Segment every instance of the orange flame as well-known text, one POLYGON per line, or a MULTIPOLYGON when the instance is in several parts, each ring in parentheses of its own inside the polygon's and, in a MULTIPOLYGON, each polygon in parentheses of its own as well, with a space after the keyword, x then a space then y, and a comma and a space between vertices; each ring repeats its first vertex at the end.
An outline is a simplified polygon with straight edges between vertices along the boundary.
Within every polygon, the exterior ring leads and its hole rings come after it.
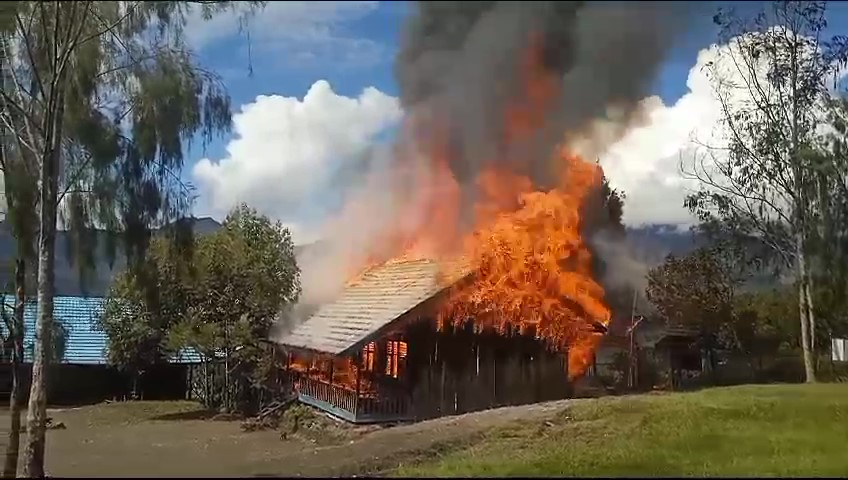
MULTIPOLYGON (((533 326, 538 336, 547 340, 556 348, 569 348, 569 372, 573 377, 582 374, 591 361, 592 354, 600 338, 592 330, 592 323, 609 324, 610 311, 603 301, 604 290, 592 277, 590 252, 581 238, 579 210, 587 193, 601 181, 600 169, 575 157, 564 156, 566 174, 560 187, 547 192, 518 190, 520 207, 516 210, 499 212, 491 223, 477 229, 466 241, 465 253, 471 260, 477 275, 471 285, 456 292, 449 301, 443 315, 456 320, 473 317, 478 325, 503 331, 509 325, 525 328, 533 326)), ((485 192, 495 184, 502 186, 507 175, 481 175, 485 192)), ((514 184, 526 186, 525 178, 512 178, 514 184)))
MULTIPOLYGON (((460 230, 461 189, 449 166, 450 155, 440 139, 447 138, 439 128, 423 129, 432 125, 413 116, 406 126, 416 139, 428 145, 429 161, 411 177, 419 180, 405 190, 406 197, 393 229, 376 250, 405 258, 427 258, 448 261, 462 256, 470 262, 476 273, 471 283, 452 292, 441 313, 441 318, 458 322, 473 316, 477 326, 494 328, 502 332, 510 325, 524 329, 533 326, 537 335, 559 349, 567 348, 569 374, 572 378, 584 374, 601 337, 590 328, 594 324, 609 325, 610 311, 604 302, 604 290, 592 277, 591 254, 581 236, 580 211, 588 194, 602 184, 601 168, 568 153, 565 147, 558 148, 551 163, 552 171, 560 172, 558 186, 548 191, 539 191, 529 178, 504 168, 487 168, 478 175, 474 222, 470 229, 460 230), (416 220, 407 225, 403 222, 412 218, 416 220)), ((542 43, 533 38, 521 66, 524 83, 524 95, 505 110, 503 141, 507 148, 528 140, 545 125, 547 107, 556 103, 560 84, 558 76, 544 67, 542 43)), ((408 165, 398 167, 399 183, 403 175, 408 165)), ((375 256, 371 262, 380 264, 388 258, 375 256)))

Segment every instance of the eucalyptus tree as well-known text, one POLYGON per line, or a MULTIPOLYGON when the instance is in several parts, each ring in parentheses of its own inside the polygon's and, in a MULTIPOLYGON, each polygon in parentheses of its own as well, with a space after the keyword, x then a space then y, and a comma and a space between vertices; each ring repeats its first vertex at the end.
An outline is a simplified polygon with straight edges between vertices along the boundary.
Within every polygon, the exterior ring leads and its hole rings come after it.
POLYGON ((827 26, 825 2, 776 1, 752 19, 739 18, 731 10, 721 11, 714 17, 721 31, 721 43, 726 45, 706 67, 721 109, 721 125, 716 144, 708 145, 705 153, 683 171, 700 182, 703 189, 687 198, 687 205, 705 224, 719 224, 735 233, 735 238, 758 239, 783 268, 793 272, 798 289, 802 347, 807 382, 815 382, 813 342, 816 318, 811 283, 816 262, 812 261, 814 238, 824 219, 822 206, 813 188, 823 178, 837 174, 839 170, 832 162, 831 138, 840 134, 833 127, 831 120, 839 105, 833 83, 848 60, 848 39, 838 36, 826 40, 824 33, 827 26))
MULTIPOLYGON (((0 8, 0 40, 9 75, 0 99, 0 117, 21 156, 30 160, 37 184, 37 289, 38 318, 27 419, 28 434, 24 448, 23 473, 31 477, 44 475, 46 369, 53 318, 53 305, 56 231, 59 219, 71 231, 71 248, 79 260, 81 272, 93 266, 97 228, 113 233, 107 236, 106 251, 113 257, 120 239, 130 267, 142 257, 150 239, 149 229, 184 215, 191 203, 193 193, 179 178, 187 143, 199 138, 204 144, 231 127, 230 101, 221 79, 201 66, 186 41, 185 26, 196 12, 203 19, 238 9, 233 2, 202 1, 190 2, 110 2, 106 1, 42 2, 4 2, 0 8)), ((252 2, 241 13, 248 16, 262 2, 252 2)))

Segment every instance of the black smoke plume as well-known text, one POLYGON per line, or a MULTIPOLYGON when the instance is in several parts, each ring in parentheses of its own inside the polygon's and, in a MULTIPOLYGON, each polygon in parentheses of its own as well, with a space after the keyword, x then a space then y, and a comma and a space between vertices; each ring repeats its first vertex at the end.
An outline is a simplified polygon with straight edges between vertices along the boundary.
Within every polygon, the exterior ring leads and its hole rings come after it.
MULTIPOLYGON (((529 176, 540 190, 555 187, 560 178, 563 162, 550 161, 553 147, 589 136, 594 123, 602 120, 607 130, 604 142, 617 141, 640 117, 641 100, 649 96, 660 69, 681 33, 685 32, 690 19, 705 8, 691 2, 488 2, 419 2, 404 31, 395 67, 403 105, 409 116, 448 130, 450 168, 464 189, 463 213, 467 222, 475 194, 473 181, 488 162, 497 162, 514 173, 529 176), (546 107, 544 121, 531 137, 518 144, 503 145, 506 107, 524 96, 524 74, 520 64, 533 41, 541 41, 543 67, 559 81, 558 95, 546 107)), ((645 268, 631 256, 624 243, 620 197, 616 215, 611 215, 606 191, 598 191, 598 198, 586 205, 582 214, 584 235, 595 255, 597 277, 613 297, 619 291, 640 290, 645 268)))
POLYGON ((407 112, 420 117, 431 115, 435 124, 449 123, 450 166, 460 183, 468 183, 488 161, 506 162, 513 172, 530 176, 539 187, 549 186, 556 176, 549 161, 550 148, 566 139, 582 135, 594 120, 614 118, 624 131, 637 115, 639 102, 649 94, 659 68, 673 45, 675 36, 686 30, 687 21, 697 8, 690 3, 662 2, 489 2, 419 2, 404 31, 395 67, 403 104, 407 112), (520 62, 534 35, 542 40, 545 67, 561 79, 560 96, 548 107, 547 120, 530 141, 506 146, 502 144, 505 106, 523 93, 520 62))

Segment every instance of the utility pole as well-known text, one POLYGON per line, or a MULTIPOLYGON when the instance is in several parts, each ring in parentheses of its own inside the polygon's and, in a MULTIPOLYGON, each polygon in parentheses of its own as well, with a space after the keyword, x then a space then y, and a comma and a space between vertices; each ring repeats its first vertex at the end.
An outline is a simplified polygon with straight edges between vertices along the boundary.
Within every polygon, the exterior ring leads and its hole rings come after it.
POLYGON ((635 349, 635 341, 634 336, 635 332, 635 328, 642 319, 641 317, 637 323, 636 318, 636 313, 638 294, 638 289, 634 287, 633 298, 631 312, 631 324, 628 330, 629 338, 629 357, 628 380, 628 388, 634 388, 637 384, 637 369, 638 367, 635 349))

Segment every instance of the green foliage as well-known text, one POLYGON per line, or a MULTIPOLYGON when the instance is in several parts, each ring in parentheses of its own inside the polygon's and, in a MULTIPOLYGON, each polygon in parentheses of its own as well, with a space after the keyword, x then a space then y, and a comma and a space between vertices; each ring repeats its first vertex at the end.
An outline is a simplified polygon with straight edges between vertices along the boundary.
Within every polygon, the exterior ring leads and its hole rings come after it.
MULTIPOLYGON (((3 84, 0 93, 0 118, 5 129, 4 155, 22 162, 32 174, 27 183, 38 179, 39 297, 50 303, 54 288, 56 222, 61 221, 70 228, 68 248, 78 262, 82 282, 93 267, 98 227, 109 231, 106 252, 114 258, 117 237, 122 237, 128 264, 141 263, 150 240, 149 228, 185 214, 194 197, 179 179, 185 145, 198 134, 204 145, 215 135, 230 128, 229 99, 219 79, 198 66, 184 40, 185 15, 195 2, 4 2, 0 10, 0 48, 2 55, 3 84)), ((32 420, 25 450, 24 475, 43 477, 44 428, 46 387, 42 369, 51 336, 52 312, 45 310, 39 314, 39 326, 29 415, 32 420)), ((19 194, 17 219, 29 219, 36 206, 19 194)), ((199 2, 205 17, 233 5, 228 2, 199 2)), ((18 230, 24 250, 34 229, 32 225, 18 230)))
MULTIPOLYGON (((712 336, 718 346, 739 352, 751 358, 772 355, 782 352, 797 352, 800 347, 800 326, 797 321, 799 308, 796 285, 779 286, 768 289, 744 289, 750 267, 739 259, 739 251, 731 241, 699 249, 684 257, 668 257, 665 263, 649 272, 647 295, 661 317, 670 323, 695 327, 705 336, 712 336)), ((828 333, 820 328, 816 343, 823 349, 830 342, 828 333)))
MULTIPOLYGON (((58 115, 61 140, 57 166, 62 172, 54 195, 64 224, 70 227, 69 248, 83 275, 95 266, 93 249, 98 241, 95 227, 119 234, 106 236, 106 252, 113 256, 120 238, 130 261, 141 258, 150 240, 148 229, 184 215, 193 200, 192 188, 179 179, 186 146, 197 138, 204 145, 230 128, 230 99, 219 77, 201 67, 185 41, 184 31, 189 13, 200 10, 203 18, 237 8, 235 2, 93 2, 5 2, 0 13, 0 37, 3 71, 2 117, 13 141, 5 146, 5 155, 27 168, 4 168, 4 176, 14 175, 15 201, 27 207, 14 214, 28 220, 17 238, 32 238, 35 221, 34 185, 52 134, 47 122, 58 115), (15 171, 26 171, 22 179, 15 171)), ((265 2, 248 2, 240 8, 243 21, 265 2)))
POLYGON ((259 387, 271 372, 272 360, 263 344, 276 317, 296 301, 300 293, 299 274, 290 233, 277 223, 242 204, 230 214, 217 232, 180 246, 162 239, 155 240, 144 264, 127 270, 117 280, 107 303, 107 308, 101 322, 109 338, 110 363, 137 370, 186 349, 194 349, 208 362, 225 359, 228 365, 225 375, 247 380, 253 386, 259 387))
POLYGON ((136 288, 136 283, 130 278, 121 278, 113 286, 100 321, 100 326, 109 339, 108 352, 108 363, 136 372, 159 360, 158 346, 160 333, 153 325, 152 315, 146 311, 144 303, 136 288))
POLYGON ((774 353, 781 351, 797 351, 800 347, 799 325, 797 321, 798 308, 797 288, 790 286, 763 291, 741 293, 734 299, 735 321, 735 331, 742 351, 751 355, 762 355, 774 353))
POLYGON ((294 303, 300 294, 299 273, 295 260, 294 247, 289 231, 242 204, 228 215, 221 230, 203 239, 198 245, 196 260, 198 294, 186 319, 191 328, 186 329, 202 339, 215 339, 206 346, 222 353, 258 385, 270 372, 271 365, 261 341, 267 339, 272 324, 281 311, 294 303))
POLYGON ((728 132, 729 144, 726 151, 710 153, 710 164, 692 172, 706 188, 688 198, 686 204, 704 222, 719 222, 742 234, 760 239, 789 267, 794 259, 793 234, 805 230, 814 219, 816 207, 807 192, 815 182, 815 172, 822 170, 821 160, 825 149, 819 131, 821 125, 832 122, 838 106, 832 100, 831 83, 848 57, 848 44, 841 36, 825 42, 821 32, 826 26, 824 2, 782 2, 772 2, 772 8, 748 21, 734 15, 733 10, 721 11, 715 17, 723 44, 731 42, 732 48, 707 66, 707 72, 715 86, 717 96, 724 108, 723 125, 728 132), (741 92, 753 100, 746 102, 732 100, 741 92))
POLYGON ((848 42, 845 37, 835 37, 826 42, 822 33, 826 26, 825 2, 776 2, 750 20, 736 16, 733 10, 721 10, 714 20, 719 27, 721 43, 730 43, 730 48, 706 67, 724 112, 722 126, 727 133, 728 145, 726 150, 706 152, 705 158, 696 160, 689 174, 697 178, 704 188, 687 198, 686 205, 705 225, 731 232, 730 237, 750 244, 760 242, 764 248, 759 251, 783 267, 793 267, 799 252, 797 242, 800 235, 803 252, 810 255, 815 233, 830 229, 833 212, 813 190, 829 185, 831 193, 845 192, 844 159, 832 146, 845 144, 847 131, 841 127, 846 119, 844 102, 833 95, 832 84, 848 58, 848 42), (834 127, 831 134, 822 136, 823 126, 834 127), (750 96, 750 101, 739 101, 738 95, 750 96))
POLYGON ((847 204, 844 147, 847 142, 845 92, 832 89, 848 60, 848 38, 840 36, 825 40, 826 3, 776 1, 750 20, 737 16, 732 9, 719 11, 714 20, 720 31, 720 40, 729 46, 719 51, 716 59, 705 66, 722 110, 722 146, 707 148, 707 152, 692 163, 687 174, 700 182, 701 190, 687 197, 685 204, 708 228, 729 232, 728 238, 740 240, 747 245, 759 243, 766 259, 781 268, 792 270, 798 287, 800 329, 807 381, 815 381, 813 348, 818 329, 817 316, 820 312, 813 294, 817 281, 825 281, 833 291, 829 297, 831 301, 846 292, 845 276, 822 276, 829 262, 848 260, 836 253, 845 250, 835 246, 845 242, 845 231, 835 233, 831 223, 845 214, 847 204), (827 200, 827 194, 842 198, 827 200))
POLYGON ((138 263, 116 277, 111 288, 99 325, 109 339, 108 359, 110 363, 135 373, 143 371, 146 367, 165 360, 171 351, 163 343, 171 326, 178 322, 188 309, 194 294, 194 289, 190 258, 185 257, 181 249, 163 236, 154 240, 143 263, 138 263))
POLYGON ((725 251, 717 247, 706 247, 697 250, 683 257, 668 256, 663 264, 651 270, 648 275, 647 299, 654 305, 661 317, 672 324, 693 326, 705 335, 716 336, 732 318, 734 293, 741 281, 725 251))

